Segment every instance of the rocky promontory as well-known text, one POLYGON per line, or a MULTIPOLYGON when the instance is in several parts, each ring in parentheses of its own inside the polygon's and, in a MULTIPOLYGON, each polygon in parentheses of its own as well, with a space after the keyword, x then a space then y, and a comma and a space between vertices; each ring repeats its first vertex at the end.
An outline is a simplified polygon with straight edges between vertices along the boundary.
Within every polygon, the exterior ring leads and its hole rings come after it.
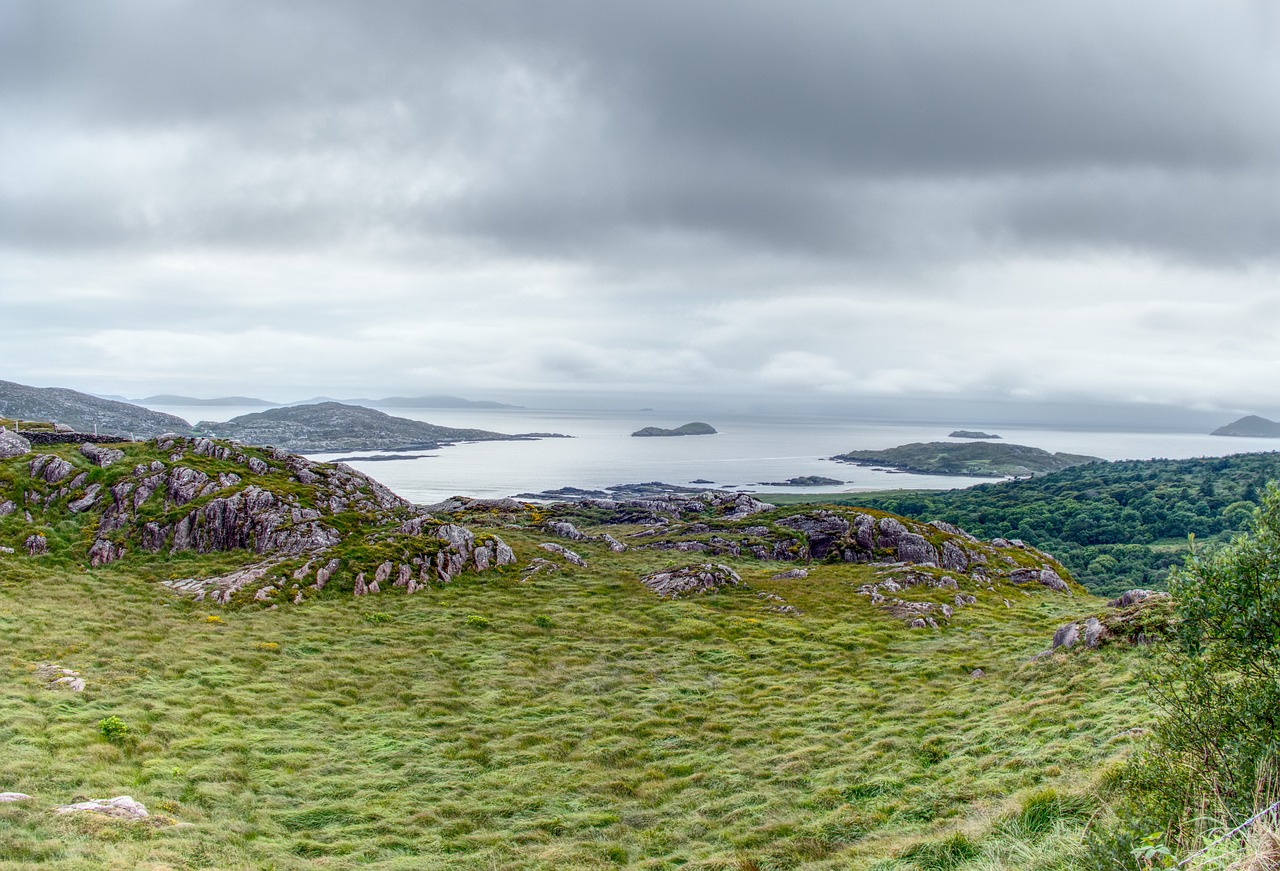
POLYGON ((968 443, 930 442, 909 444, 884 450, 853 451, 833 457, 833 460, 864 466, 881 466, 908 473, 981 477, 1021 477, 1042 474, 1102 460, 1096 457, 1063 453, 1053 453, 1037 448, 1014 444, 978 442, 968 443))
POLYGON ((1001 439, 1000 435, 987 433, 982 431, 960 430, 955 430, 949 434, 949 438, 956 438, 982 440, 997 439, 1001 439))

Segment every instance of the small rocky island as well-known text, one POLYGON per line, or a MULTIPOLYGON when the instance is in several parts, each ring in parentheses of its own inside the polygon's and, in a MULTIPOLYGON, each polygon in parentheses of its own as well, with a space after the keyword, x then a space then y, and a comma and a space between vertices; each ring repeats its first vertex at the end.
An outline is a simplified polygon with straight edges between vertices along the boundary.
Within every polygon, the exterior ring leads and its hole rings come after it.
POLYGON ((1050 452, 1037 448, 1013 444, 932 442, 908 444, 884 450, 853 451, 833 457, 833 460, 865 466, 881 466, 908 473, 980 477, 1021 477, 1042 474, 1102 460, 1096 457, 1050 452))
POLYGON ((1001 436, 980 431, 962 430, 956 430, 949 434, 949 438, 975 439, 978 440, 1001 439, 1001 436))
POLYGON ((666 429, 652 426, 646 427, 632 433, 632 437, 669 437, 716 434, 717 430, 709 424, 702 422, 692 422, 673 429, 666 429))
POLYGON ((1280 423, 1275 422, 1255 415, 1249 415, 1215 430, 1210 434, 1217 436, 1250 437, 1261 437, 1265 438, 1280 437, 1280 423))

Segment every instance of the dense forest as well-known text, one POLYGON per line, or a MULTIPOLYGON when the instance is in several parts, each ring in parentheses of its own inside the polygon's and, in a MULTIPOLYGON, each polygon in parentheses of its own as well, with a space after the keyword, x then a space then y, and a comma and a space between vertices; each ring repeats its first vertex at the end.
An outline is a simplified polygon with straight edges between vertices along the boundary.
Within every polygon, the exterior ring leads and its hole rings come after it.
POLYGON ((1280 453, 1270 452, 1201 459, 1128 461, 1093 463, 1030 479, 987 484, 956 491, 904 491, 853 497, 847 501, 924 520, 943 519, 981 536, 1018 538, 1056 555, 1090 590, 1107 596, 1132 587, 1162 588, 1170 567, 1181 563, 1186 555, 1188 534, 1199 540, 1223 540, 1245 527, 1267 482, 1280 478, 1280 453))

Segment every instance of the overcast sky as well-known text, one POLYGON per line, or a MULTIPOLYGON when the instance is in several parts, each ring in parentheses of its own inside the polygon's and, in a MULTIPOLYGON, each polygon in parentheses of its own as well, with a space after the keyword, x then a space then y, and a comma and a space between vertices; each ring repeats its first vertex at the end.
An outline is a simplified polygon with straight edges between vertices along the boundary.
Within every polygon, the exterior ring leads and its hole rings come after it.
POLYGON ((1 0, 0 18, 0 379, 104 393, 303 396, 445 393, 500 399, 526 390, 819 398, 911 396, 1040 401, 1150 402, 1261 411, 1280 408, 1280 22, 1274 2, 803 2, 305 2, 1 0))

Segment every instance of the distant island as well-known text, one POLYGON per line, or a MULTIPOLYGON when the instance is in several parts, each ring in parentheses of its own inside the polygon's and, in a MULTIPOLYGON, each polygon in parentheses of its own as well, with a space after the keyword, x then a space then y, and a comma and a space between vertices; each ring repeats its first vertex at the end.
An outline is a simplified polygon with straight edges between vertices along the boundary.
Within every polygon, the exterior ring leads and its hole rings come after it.
POLYGON ((960 430, 956 430, 949 434, 949 438, 978 439, 999 439, 1002 437, 996 434, 991 434, 980 431, 960 430))
POLYGON ((494 401, 480 400, 470 400, 454 396, 440 395, 413 397, 388 397, 381 399, 352 401, 356 403, 382 408, 464 408, 487 409, 520 409, 524 407, 494 401))
POLYGON ((1280 437, 1280 423, 1275 422, 1255 415, 1249 415, 1215 430, 1210 434, 1217 436, 1250 437, 1280 437))
POLYGON ((310 453, 406 449, 429 450, 460 441, 513 440, 522 437, 476 429, 458 429, 393 416, 373 409, 334 402, 285 407, 243 415, 226 422, 200 421, 195 429, 220 437, 235 439, 250 445, 269 445, 295 452, 310 453))
POLYGON ((844 485, 845 481, 822 476, 811 475, 807 476, 793 477, 783 482, 759 482, 757 486, 793 486, 800 487, 833 486, 844 485))
POLYGON ((1012 444, 931 442, 909 444, 884 450, 853 451, 830 458, 863 466, 883 466, 907 473, 982 477, 1031 476, 1060 470, 1102 460, 1098 457, 1048 452, 1037 448, 1012 444))
POLYGON ((673 429, 666 429, 650 426, 631 433, 632 437, 669 437, 716 434, 717 430, 709 424, 701 422, 692 422, 673 429))

